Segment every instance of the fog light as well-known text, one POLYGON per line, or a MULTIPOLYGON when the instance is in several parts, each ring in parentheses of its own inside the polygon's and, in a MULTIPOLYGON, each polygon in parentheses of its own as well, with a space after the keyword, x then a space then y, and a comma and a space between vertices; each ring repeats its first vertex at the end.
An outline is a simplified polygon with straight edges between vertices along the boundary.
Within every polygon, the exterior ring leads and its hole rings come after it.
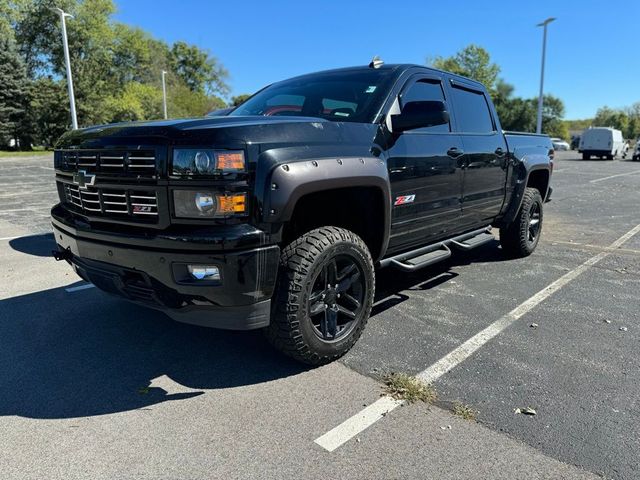
POLYGON ((203 213, 208 213, 216 209, 216 205, 213 196, 209 193, 197 193, 195 197, 195 203, 198 210, 203 213))
POLYGON ((189 273, 194 279, 199 280, 220 280, 220 275, 219 268, 215 266, 207 265, 188 265, 187 268, 189 273))

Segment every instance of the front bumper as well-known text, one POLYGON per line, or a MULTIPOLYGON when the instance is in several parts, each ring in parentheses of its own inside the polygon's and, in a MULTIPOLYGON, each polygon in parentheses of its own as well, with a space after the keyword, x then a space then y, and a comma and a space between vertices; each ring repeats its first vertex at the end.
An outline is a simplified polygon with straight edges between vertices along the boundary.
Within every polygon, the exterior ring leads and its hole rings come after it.
MULTIPOLYGON (((280 252, 279 247, 274 245, 229 251, 203 248, 204 237, 199 233, 196 241, 187 237, 173 239, 178 249, 157 248, 164 243, 149 237, 136 236, 135 241, 126 242, 123 236, 113 236, 91 232, 91 239, 81 229, 77 229, 62 215, 57 215, 55 206, 52 212, 53 230, 58 249, 81 277, 107 292, 137 303, 161 310, 177 321, 218 328, 240 330, 260 328, 268 325, 270 316, 270 300, 275 286, 280 252), (217 265, 220 270, 221 281, 199 283, 191 279, 186 273, 187 264, 217 265)), ((218 241, 220 236, 212 235, 212 241, 218 241)))

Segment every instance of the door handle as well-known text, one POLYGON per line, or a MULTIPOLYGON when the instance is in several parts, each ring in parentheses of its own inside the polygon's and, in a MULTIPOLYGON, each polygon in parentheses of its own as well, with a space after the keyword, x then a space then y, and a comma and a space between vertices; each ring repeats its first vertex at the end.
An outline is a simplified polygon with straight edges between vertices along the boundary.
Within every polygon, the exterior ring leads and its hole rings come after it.
POLYGON ((500 157, 504 156, 505 152, 504 152, 503 148, 499 147, 494 152, 496 156, 500 157))
POLYGON ((456 147, 452 147, 447 151, 447 155, 452 158, 457 158, 464 154, 463 150, 460 149, 456 147))

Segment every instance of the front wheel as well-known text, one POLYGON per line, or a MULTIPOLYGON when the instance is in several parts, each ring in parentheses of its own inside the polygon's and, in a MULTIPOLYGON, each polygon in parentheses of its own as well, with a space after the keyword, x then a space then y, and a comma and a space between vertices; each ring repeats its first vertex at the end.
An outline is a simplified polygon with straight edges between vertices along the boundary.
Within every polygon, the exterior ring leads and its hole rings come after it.
POLYGON ((280 263, 280 271, 272 310, 271 323, 265 330, 266 337, 274 347, 297 360, 308 364, 319 365, 330 362, 345 354, 359 338, 369 317, 373 303, 375 286, 374 265, 368 249, 362 239, 352 232, 342 228, 327 226, 310 231, 294 241, 283 250, 280 263))
POLYGON ((500 241, 503 249, 507 255, 514 257, 525 257, 531 255, 537 246, 542 231, 543 213, 543 200, 539 191, 534 188, 527 187, 525 191, 520 209, 516 217, 512 223, 500 229, 500 241))

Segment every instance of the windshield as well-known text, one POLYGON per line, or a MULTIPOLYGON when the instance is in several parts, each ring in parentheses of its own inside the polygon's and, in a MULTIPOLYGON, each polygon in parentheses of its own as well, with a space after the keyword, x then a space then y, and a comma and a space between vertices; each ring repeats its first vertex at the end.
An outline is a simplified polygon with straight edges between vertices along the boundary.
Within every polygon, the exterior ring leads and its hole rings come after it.
POLYGON ((384 95, 393 79, 393 70, 371 70, 325 72, 299 77, 274 84, 259 92, 229 114, 231 116, 308 116, 343 122, 370 122, 384 100, 384 95))

